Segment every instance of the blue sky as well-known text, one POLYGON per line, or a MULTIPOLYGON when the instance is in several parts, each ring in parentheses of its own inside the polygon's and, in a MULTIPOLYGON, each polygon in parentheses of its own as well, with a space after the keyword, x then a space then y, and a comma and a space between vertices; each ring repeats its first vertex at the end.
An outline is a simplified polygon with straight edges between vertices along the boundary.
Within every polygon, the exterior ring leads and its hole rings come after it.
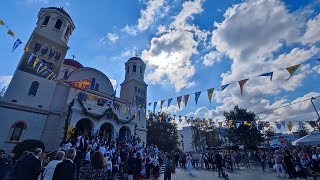
MULTIPOLYGON (((1 3, 4 8, 0 11, 0 17, 15 33, 23 42, 27 41, 34 28, 40 8, 49 6, 64 7, 71 16, 76 26, 69 43, 70 48, 67 55, 68 59, 74 54, 77 60, 85 66, 97 68, 119 84, 124 80, 124 64, 133 54, 138 54, 147 63, 146 81, 148 85, 148 103, 173 98, 172 105, 164 110, 172 114, 193 116, 203 118, 210 118, 222 120, 223 111, 230 110, 236 105, 249 109, 255 112, 260 112, 283 105, 312 97, 320 95, 319 78, 320 64, 315 61, 301 66, 295 75, 288 81, 284 80, 290 75, 285 71, 276 71, 272 83, 266 78, 251 79, 245 84, 244 95, 240 95, 238 83, 231 84, 224 92, 214 92, 213 103, 209 103, 206 92, 202 92, 197 106, 194 101, 194 94, 190 95, 187 107, 177 108, 175 97, 214 87, 219 91, 221 85, 290 66, 320 57, 320 0, 314 0, 240 0, 148 0, 89 1, 59 0, 21 0, 11 1, 7 0, 1 3)), ((0 86, 6 85, 14 72, 22 54, 22 46, 11 54, 11 49, 14 42, 13 38, 7 35, 5 27, 0 27, 0 51, 2 59, 0 70, 0 86)), ((315 119, 316 115, 310 103, 307 102, 259 115, 263 120, 276 122, 283 121, 304 121, 308 119, 315 119)), ((315 102, 320 109, 320 97, 315 102)))

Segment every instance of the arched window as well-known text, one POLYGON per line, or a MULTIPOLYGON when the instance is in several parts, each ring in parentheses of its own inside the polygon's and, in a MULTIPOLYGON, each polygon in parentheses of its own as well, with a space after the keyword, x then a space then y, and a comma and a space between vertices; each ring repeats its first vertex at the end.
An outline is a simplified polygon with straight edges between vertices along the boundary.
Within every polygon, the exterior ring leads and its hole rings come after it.
POLYGON ((99 91, 99 83, 96 83, 95 86, 95 91, 99 91))
POLYGON ((92 77, 90 85, 90 89, 94 90, 95 86, 95 82, 96 80, 97 79, 93 78, 92 77))
POLYGON ((136 65, 133 65, 133 72, 136 72, 136 65))
POLYGON ((31 85, 29 90, 28 95, 35 96, 36 96, 37 91, 39 86, 39 83, 37 81, 33 81, 31 85))
POLYGON ((23 122, 19 122, 17 123, 12 126, 13 130, 11 135, 10 137, 10 141, 19 141, 22 134, 23 130, 24 129, 26 128, 24 123, 23 122))
POLYGON ((60 30, 60 29, 62 25, 62 21, 63 20, 59 19, 56 21, 55 28, 55 29, 60 30))
POLYGON ((67 69, 64 73, 63 79, 66 79, 68 76, 68 71, 67 69))
POLYGON ((142 66, 140 66, 140 74, 142 74, 142 66))
POLYGON ((43 21, 42 25, 45 25, 45 27, 48 23, 50 19, 50 16, 46 16, 43 21))
POLYGON ((127 73, 129 73, 129 67, 127 67, 126 71, 127 69, 127 73))
POLYGON ((67 38, 69 36, 70 32, 70 27, 67 27, 67 29, 64 36, 67 38))

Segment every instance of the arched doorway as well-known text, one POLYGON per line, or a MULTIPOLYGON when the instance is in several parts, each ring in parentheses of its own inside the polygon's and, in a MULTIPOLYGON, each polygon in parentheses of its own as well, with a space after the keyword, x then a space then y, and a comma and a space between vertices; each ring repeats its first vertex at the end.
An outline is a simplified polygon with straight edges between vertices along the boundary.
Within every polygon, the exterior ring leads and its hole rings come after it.
POLYGON ((119 133, 119 139, 122 140, 126 140, 124 141, 131 140, 131 131, 129 127, 125 126, 124 126, 120 128, 119 133))
POLYGON ((112 124, 110 123, 106 123, 102 124, 99 131, 99 135, 102 139, 103 140, 109 142, 113 140, 114 130, 114 128, 112 124))
POLYGON ((82 134, 84 135, 88 135, 90 138, 93 132, 94 126, 94 125, 92 121, 89 119, 85 118, 80 120, 79 120, 76 125, 75 127, 76 131, 77 136, 78 135, 82 134))

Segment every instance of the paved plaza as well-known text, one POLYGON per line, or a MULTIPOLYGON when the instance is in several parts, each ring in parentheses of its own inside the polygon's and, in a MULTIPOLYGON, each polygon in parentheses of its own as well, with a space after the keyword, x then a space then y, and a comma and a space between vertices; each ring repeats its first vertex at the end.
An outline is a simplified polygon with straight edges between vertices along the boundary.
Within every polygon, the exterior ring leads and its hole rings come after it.
MULTIPOLYGON (((250 169, 247 169, 243 167, 239 168, 241 169, 238 169, 233 172, 228 172, 230 180, 273 180, 284 179, 288 179, 288 177, 284 178, 279 178, 275 172, 270 172, 272 171, 268 170, 264 172, 258 167, 254 167, 250 169)), ((216 171, 211 171, 199 169, 193 169, 193 174, 191 177, 188 173, 186 169, 178 168, 177 168, 175 174, 172 174, 172 180, 184 180, 199 179, 204 180, 223 179, 225 178, 219 178, 218 176, 218 172, 216 171)), ((161 175, 159 180, 163 180, 163 175, 161 175)))

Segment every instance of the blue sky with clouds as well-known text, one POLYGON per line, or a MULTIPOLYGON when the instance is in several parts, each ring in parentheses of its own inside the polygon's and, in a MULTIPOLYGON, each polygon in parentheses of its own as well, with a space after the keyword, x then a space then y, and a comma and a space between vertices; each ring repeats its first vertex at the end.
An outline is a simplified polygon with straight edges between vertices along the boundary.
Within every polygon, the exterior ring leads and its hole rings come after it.
MULTIPOLYGON (((85 66, 97 68, 119 84, 124 80, 124 64, 133 54, 138 54, 147 63, 146 80, 149 85, 148 90, 148 102, 152 102, 174 98, 170 107, 163 109, 172 114, 193 116, 203 118, 221 119, 223 111, 232 109, 235 104, 256 112, 260 112, 301 100, 320 95, 319 79, 320 63, 315 61, 301 66, 295 75, 288 81, 284 80, 290 75, 285 71, 276 71, 272 82, 266 78, 259 78, 249 79, 244 88, 244 95, 240 95, 238 83, 233 83, 223 92, 215 91, 212 104, 209 103, 206 92, 202 92, 197 106, 194 101, 194 94, 190 95, 187 107, 177 108, 175 97, 214 87, 219 91, 221 85, 290 66, 320 57, 320 0, 314 0, 240 0, 132 0, 102 1, 48 0, 21 0, 11 1, 7 0, 1 3, 4 8, 0 11, 0 17, 15 33, 23 42, 27 41, 34 28, 40 8, 52 6, 63 7, 69 12, 75 23, 76 28, 70 39, 67 58, 74 54, 77 60, 85 66)), ((1 55, 0 78, 0 86, 6 85, 14 72, 22 54, 22 46, 12 53, 10 52, 15 39, 7 35, 5 27, 0 27, 0 51, 1 55)), ((268 121, 303 121, 307 119, 315 119, 316 116, 309 101, 275 111, 259 114, 262 119, 268 121)), ((320 97, 315 102, 320 109, 320 97)))

